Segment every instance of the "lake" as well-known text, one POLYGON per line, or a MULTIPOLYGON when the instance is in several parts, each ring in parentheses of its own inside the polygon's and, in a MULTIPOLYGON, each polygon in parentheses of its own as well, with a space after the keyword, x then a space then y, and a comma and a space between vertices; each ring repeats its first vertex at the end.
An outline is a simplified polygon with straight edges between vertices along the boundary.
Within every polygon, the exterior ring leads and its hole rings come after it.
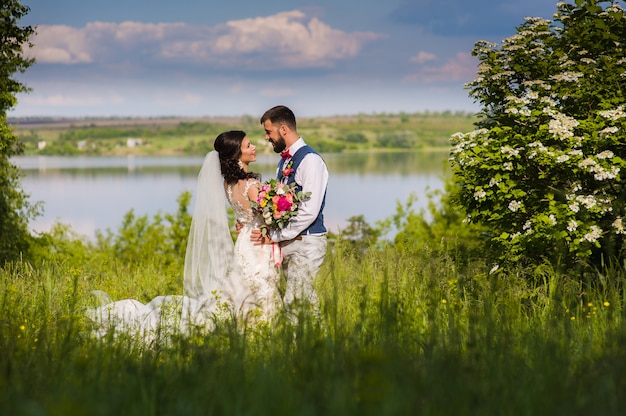
MULTIPOLYGON (((197 175, 204 157, 143 157, 135 156, 113 157, 91 157, 21 156, 10 159, 25 173, 21 183, 31 202, 44 201, 44 214, 31 222, 32 231, 48 231, 55 222, 69 224, 74 231, 91 239, 97 230, 117 231, 125 214, 132 209, 136 215, 154 215, 158 213, 176 213, 178 196, 184 191, 189 191, 195 196, 197 175)), ((346 226, 350 217, 361 214, 370 225, 394 215, 397 203, 405 204, 412 194, 417 195, 416 209, 428 206, 427 191, 442 189, 447 169, 448 151, 436 152, 407 151, 388 153, 384 152, 323 154, 330 173, 325 212, 326 225, 335 232, 346 226)), ((257 162, 250 167, 267 179, 274 176, 277 156, 273 153, 258 155, 257 162)), ((196 200, 192 199, 190 209, 196 200)))

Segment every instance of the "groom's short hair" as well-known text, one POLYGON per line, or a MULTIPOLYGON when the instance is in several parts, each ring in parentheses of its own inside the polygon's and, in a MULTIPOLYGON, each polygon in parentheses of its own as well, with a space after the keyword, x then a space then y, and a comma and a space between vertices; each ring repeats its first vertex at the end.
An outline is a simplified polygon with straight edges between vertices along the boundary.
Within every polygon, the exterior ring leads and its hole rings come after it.
POLYGON ((292 110, 287 107, 283 105, 278 105, 267 110, 262 116, 259 123, 264 124, 265 120, 270 120, 272 124, 286 124, 291 130, 296 131, 296 118, 292 110))

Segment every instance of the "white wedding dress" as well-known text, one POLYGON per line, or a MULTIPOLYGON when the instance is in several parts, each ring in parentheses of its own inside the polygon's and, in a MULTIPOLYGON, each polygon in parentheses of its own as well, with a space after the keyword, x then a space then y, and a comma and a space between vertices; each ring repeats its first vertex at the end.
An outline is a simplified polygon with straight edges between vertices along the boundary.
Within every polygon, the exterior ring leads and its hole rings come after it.
POLYGON ((259 183, 251 179, 226 187, 227 198, 237 219, 243 226, 234 245, 230 232, 224 197, 224 186, 220 171, 217 152, 212 151, 206 157, 198 177, 198 188, 186 252, 183 285, 185 295, 174 295, 158 296, 146 305, 132 298, 113 302, 105 292, 93 291, 101 300, 102 305, 87 310, 87 315, 93 324, 93 334, 97 337, 103 337, 109 334, 131 334, 150 344, 158 340, 167 340, 174 334, 190 334, 195 331, 207 332, 214 328, 215 319, 236 316, 240 321, 252 316, 256 319, 269 319, 280 304, 278 288, 280 259, 278 249, 275 256, 273 245, 254 245, 250 240, 251 230, 260 225, 261 218, 253 213, 247 195, 248 188, 259 183))

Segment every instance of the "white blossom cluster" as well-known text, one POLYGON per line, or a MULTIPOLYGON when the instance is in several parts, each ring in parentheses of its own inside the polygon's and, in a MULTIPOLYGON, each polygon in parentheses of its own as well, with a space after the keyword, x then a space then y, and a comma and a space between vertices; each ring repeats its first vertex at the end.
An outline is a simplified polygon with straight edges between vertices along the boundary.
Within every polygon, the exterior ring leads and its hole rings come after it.
POLYGON ((518 211, 521 207, 521 203, 520 202, 516 200, 512 200, 508 205, 509 210, 513 212, 514 212, 518 211))
POLYGON ((580 124, 577 120, 562 113, 558 112, 554 112, 552 115, 553 118, 549 121, 549 132, 553 134, 555 138, 561 139, 562 140, 566 138, 573 137, 574 135, 573 129, 577 127, 580 124))
POLYGON ((625 231, 624 225, 622 221, 622 217, 617 217, 613 223, 612 224, 612 225, 615 229, 615 233, 618 234, 626 234, 626 229, 625 231))
POLYGON ((626 117, 626 112, 624 112, 624 106, 618 106, 617 108, 613 110, 609 110, 599 111, 598 114, 605 118, 610 120, 612 121, 616 121, 622 118, 626 117))
POLYGON ((519 150, 507 145, 501 147, 501 153, 507 156, 512 156, 510 157, 518 156, 519 154, 519 150))
POLYGON ((585 75, 582 72, 566 71, 552 76, 550 78, 556 81, 569 82, 576 82, 585 75))
POLYGON ((602 229, 598 226, 593 224, 590 228, 589 232, 584 235, 583 239, 589 242, 593 243, 595 242, 600 238, 602 234, 602 229))

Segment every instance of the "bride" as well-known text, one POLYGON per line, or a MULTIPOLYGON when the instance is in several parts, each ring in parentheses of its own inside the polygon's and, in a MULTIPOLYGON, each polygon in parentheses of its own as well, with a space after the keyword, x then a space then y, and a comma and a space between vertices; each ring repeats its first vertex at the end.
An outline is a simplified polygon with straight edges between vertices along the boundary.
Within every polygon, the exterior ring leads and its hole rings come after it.
MULTIPOLYGON (((240 320, 254 315, 260 319, 269 319, 276 311, 281 302, 278 291, 280 258, 272 244, 254 245, 250 239, 250 233, 262 223, 262 217, 252 210, 251 202, 256 200, 260 187, 260 175, 249 171, 249 164, 256 161, 256 148, 243 131, 227 131, 218 135, 214 143, 214 150, 206 155, 198 177, 196 201, 189 234, 185 259, 183 285, 185 294, 160 296, 145 304, 133 299, 128 299, 112 302, 88 310, 88 317, 95 323, 95 335, 104 336, 112 330, 127 333, 136 332, 148 340, 154 340, 158 335, 173 332, 187 333, 194 328, 211 330, 216 317, 233 314, 240 320), (234 244, 230 231, 224 195, 242 227, 234 244)), ((99 293, 103 298, 107 299, 107 294, 99 293)))

